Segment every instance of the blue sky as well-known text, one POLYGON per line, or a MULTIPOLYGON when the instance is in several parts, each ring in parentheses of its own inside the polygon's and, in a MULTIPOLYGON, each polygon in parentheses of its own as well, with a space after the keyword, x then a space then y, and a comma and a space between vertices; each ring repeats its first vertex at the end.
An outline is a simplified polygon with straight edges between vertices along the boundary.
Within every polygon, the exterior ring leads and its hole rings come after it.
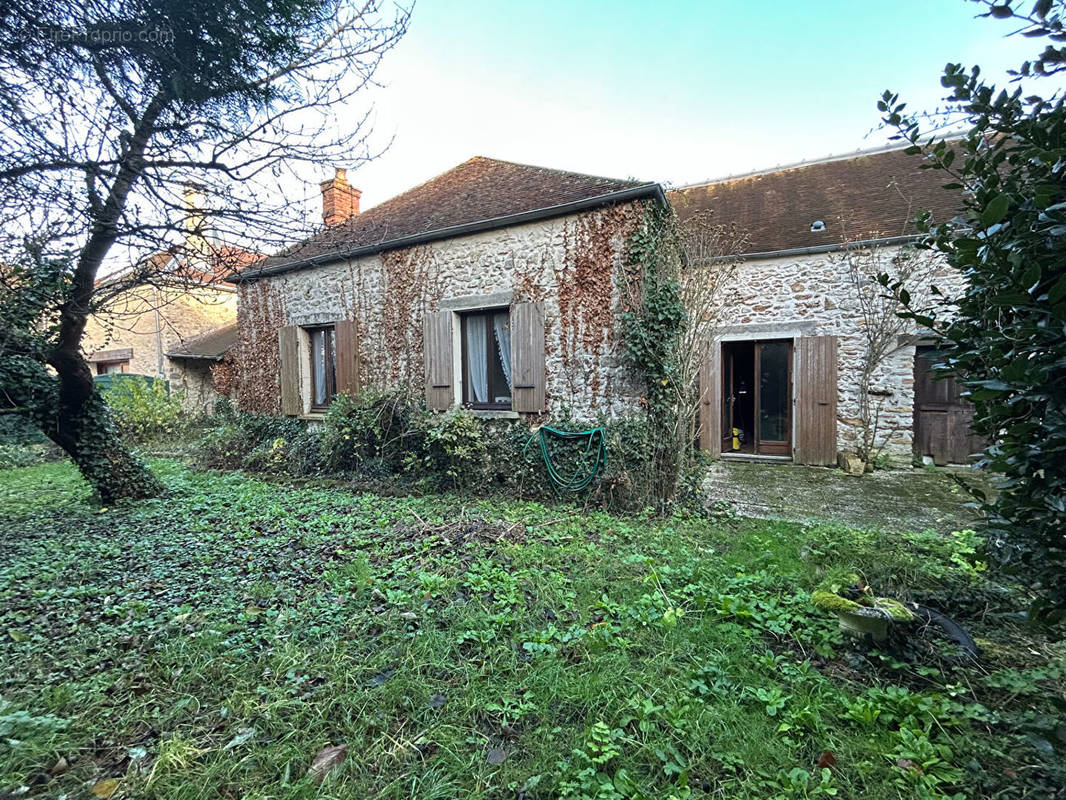
MULTIPOLYGON (((394 140, 386 155, 348 176, 363 192, 363 208, 370 207, 475 155, 618 177, 633 177, 681 184, 876 146, 886 141, 874 103, 885 88, 897 89, 914 107, 933 108, 943 94, 938 79, 945 62, 980 63, 987 73, 1000 74, 1034 51, 1034 41, 1004 37, 1011 24, 975 16, 982 7, 962 0, 796 0, 792 2, 611 2, 592 0, 418 0, 408 36, 386 58, 378 77, 387 85, 373 94, 377 140, 394 140)), ((317 208, 317 187, 308 186, 308 205, 317 208)))

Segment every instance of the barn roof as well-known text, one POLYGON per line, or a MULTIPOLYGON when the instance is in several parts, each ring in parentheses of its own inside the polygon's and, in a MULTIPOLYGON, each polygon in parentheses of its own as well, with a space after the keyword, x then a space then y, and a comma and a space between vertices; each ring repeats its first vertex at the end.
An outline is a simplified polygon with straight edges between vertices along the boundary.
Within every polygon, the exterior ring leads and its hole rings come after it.
POLYGON ((667 192, 667 198, 682 220, 700 212, 710 212, 716 222, 734 226, 747 240, 745 254, 766 254, 866 240, 912 236, 918 232, 913 221, 918 211, 929 210, 937 223, 949 220, 961 209, 961 192, 943 189, 950 177, 938 169, 921 169, 921 156, 905 154, 902 148, 890 148, 784 167, 680 188, 667 192), (825 230, 811 230, 817 223, 821 221, 825 230))

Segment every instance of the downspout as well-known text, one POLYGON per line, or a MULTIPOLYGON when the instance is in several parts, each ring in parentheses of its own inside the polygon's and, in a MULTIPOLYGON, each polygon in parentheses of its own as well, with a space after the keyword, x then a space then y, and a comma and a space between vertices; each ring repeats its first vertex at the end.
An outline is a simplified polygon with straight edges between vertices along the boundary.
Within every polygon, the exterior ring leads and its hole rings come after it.
POLYGON ((157 377, 165 379, 164 370, 164 355, 162 341, 162 326, 159 305, 161 301, 158 286, 153 287, 155 297, 154 310, 153 308, 154 317, 157 353, 157 377))

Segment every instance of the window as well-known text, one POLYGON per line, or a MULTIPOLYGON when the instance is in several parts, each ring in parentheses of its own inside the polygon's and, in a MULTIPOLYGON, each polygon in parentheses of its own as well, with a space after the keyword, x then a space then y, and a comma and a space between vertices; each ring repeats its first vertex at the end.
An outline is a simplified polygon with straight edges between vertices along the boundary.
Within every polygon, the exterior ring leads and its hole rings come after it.
POLYGON ((334 327, 309 328, 311 379, 311 409, 317 411, 325 410, 332 401, 336 393, 336 356, 334 327))
POLYGON ((496 409, 509 410, 511 406, 511 347, 509 314, 505 308, 464 314, 461 321, 463 394, 463 404, 476 409, 496 409))
POLYGON ((119 374, 124 372, 129 361, 113 361, 111 362, 97 362, 97 375, 119 374))

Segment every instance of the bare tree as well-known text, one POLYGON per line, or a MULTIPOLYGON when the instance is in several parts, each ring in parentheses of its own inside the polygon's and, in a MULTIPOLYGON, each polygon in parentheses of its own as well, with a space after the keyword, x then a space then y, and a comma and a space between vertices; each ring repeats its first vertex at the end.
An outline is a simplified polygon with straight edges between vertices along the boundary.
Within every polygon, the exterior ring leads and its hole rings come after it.
POLYGON ((887 274, 909 286, 927 289, 939 263, 933 252, 913 247, 892 248, 846 245, 840 257, 845 267, 850 287, 860 318, 862 343, 857 392, 859 428, 858 455, 866 464, 873 464, 898 430, 898 426, 884 427, 884 411, 891 394, 879 389, 877 384, 882 371, 894 355, 910 344, 908 337, 914 333, 913 323, 901 315, 904 309, 899 299, 880 284, 878 275, 887 274))
POLYGON ((630 360, 645 381, 645 395, 655 442, 656 495, 661 502, 675 495, 681 471, 694 455, 696 427, 702 397, 698 376, 710 344, 716 337, 745 242, 733 227, 716 224, 710 214, 698 214, 681 221, 670 208, 646 215, 645 227, 637 234, 631 246, 631 260, 637 267, 622 284, 622 304, 626 311, 625 341, 630 360))
POLYGON ((695 446, 697 423, 702 400, 698 375, 708 354, 708 346, 718 338, 720 326, 727 307, 733 301, 738 266, 747 245, 747 237, 740 234, 734 226, 717 223, 710 212, 700 212, 678 223, 677 235, 684 262, 680 275, 681 299, 687 313, 679 344, 679 406, 677 440, 687 453, 695 446))
POLYGON ((372 85, 380 59, 405 33, 410 12, 400 6, 385 14, 380 0, 217 0, 209 4, 175 0, 13 0, 0 6, 0 257, 4 266, 0 297, 0 399, 4 410, 28 416, 73 459, 104 500, 156 494, 160 485, 118 441, 80 349, 88 317, 117 293, 146 284, 173 285, 230 270, 223 242, 247 243, 266 252, 307 234, 298 203, 289 200, 302 164, 357 164, 374 157, 368 109, 355 111, 350 101, 372 85), (188 230, 184 195, 190 178, 212 199, 188 230), (134 266, 112 280, 100 280, 115 265, 134 266), (169 260, 150 257, 159 251, 177 256, 169 260))

